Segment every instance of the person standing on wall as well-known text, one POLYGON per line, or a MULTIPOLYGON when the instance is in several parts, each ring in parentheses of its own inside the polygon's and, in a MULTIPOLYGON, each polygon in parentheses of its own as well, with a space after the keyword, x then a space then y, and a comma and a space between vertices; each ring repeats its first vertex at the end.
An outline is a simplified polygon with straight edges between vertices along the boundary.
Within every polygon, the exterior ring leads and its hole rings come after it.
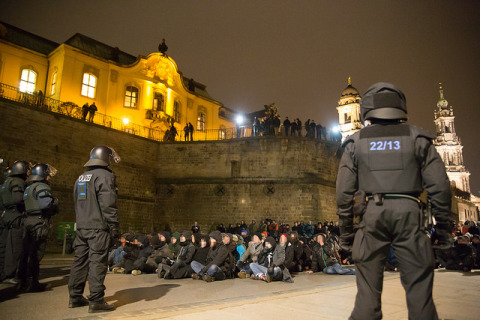
POLYGON ((120 157, 112 148, 105 146, 96 146, 91 150, 88 162, 84 165, 87 169, 76 181, 74 187, 74 203, 76 216, 77 234, 73 246, 75 250, 75 255, 71 270, 70 279, 68 284, 70 299, 69 304, 70 308, 80 307, 89 305, 89 313, 115 310, 114 306, 104 302, 105 287, 104 282, 107 271, 109 245, 112 239, 117 239, 120 234, 118 228, 119 224, 117 210, 117 187, 115 174, 109 168, 111 161, 120 162, 120 157), (83 297, 83 293, 87 279, 89 283, 90 294, 87 299, 83 297))
POLYGON ((391 245, 398 260, 401 279, 406 295, 409 319, 438 319, 432 296, 434 260, 431 243, 421 223, 423 215, 418 198, 425 186, 432 207, 441 246, 449 248, 451 241, 449 216, 451 203, 451 194, 449 180, 446 174, 445 167, 432 142, 434 138, 430 133, 405 123, 407 116, 406 100, 404 94, 391 83, 376 83, 367 90, 361 101, 361 118, 372 123, 346 139, 337 177, 336 189, 340 232, 340 247, 347 252, 351 250, 356 267, 357 293, 355 304, 350 319, 382 319, 381 302, 384 264, 391 245), (353 217, 354 195, 358 189, 365 193, 366 209, 358 226, 357 233, 353 232, 353 217))
POLYGON ((95 102, 93 102, 91 106, 90 104, 88 111, 89 109, 89 122, 93 122, 95 113, 98 109, 96 105, 95 106, 95 102))

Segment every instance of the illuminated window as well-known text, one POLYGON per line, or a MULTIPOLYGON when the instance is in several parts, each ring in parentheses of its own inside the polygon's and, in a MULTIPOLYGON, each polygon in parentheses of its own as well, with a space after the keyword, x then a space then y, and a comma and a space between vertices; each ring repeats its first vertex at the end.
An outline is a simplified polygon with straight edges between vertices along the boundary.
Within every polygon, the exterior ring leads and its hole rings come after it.
POLYGON ((155 111, 164 111, 164 96, 161 94, 157 92, 155 92, 154 95, 153 105, 152 109, 155 111))
POLYGON ((27 69, 23 69, 22 72, 20 84, 20 90, 21 92, 32 93, 36 90, 35 89, 37 75, 33 70, 27 69))
POLYGON ((351 115, 347 113, 344 113, 344 123, 351 123, 351 115))
POLYGON ((97 79, 93 74, 85 73, 84 72, 83 78, 81 95, 84 96, 91 98, 94 98, 95 94, 97 79))
POLYGON ((127 86, 125 93, 125 98, 124 107, 135 108, 137 107, 138 92, 138 88, 131 86, 127 86))
POLYGON ((202 131, 206 130, 205 129, 206 115, 202 112, 201 111, 198 115, 197 120, 197 130, 202 131))
POLYGON ((57 72, 54 72, 54 73, 52 77, 51 88, 50 95, 54 95, 56 91, 57 76, 57 72))
POLYGON ((180 103, 177 101, 174 102, 173 115, 175 122, 180 122, 180 103))

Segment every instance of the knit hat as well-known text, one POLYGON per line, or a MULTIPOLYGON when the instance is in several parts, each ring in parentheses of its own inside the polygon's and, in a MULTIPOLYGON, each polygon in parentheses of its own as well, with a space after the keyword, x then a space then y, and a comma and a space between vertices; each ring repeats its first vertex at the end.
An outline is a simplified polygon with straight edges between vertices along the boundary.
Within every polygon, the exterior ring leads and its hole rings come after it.
POLYGON ((268 233, 265 231, 263 231, 262 234, 262 239, 264 239, 264 240, 268 237, 268 233))
POLYGON ((241 230, 241 234, 245 233, 245 235, 249 235, 248 234, 247 230, 243 229, 241 230))
POLYGON ((270 236, 265 239, 265 243, 269 243, 271 244, 273 249, 276 247, 276 242, 274 238, 270 236))
POLYGON ((220 243, 222 240, 222 233, 221 235, 220 231, 216 230, 212 232, 209 234, 209 238, 210 237, 216 240, 217 243, 220 243))
POLYGON ((239 238, 239 236, 235 234, 235 235, 232 236, 232 240, 236 242, 238 242, 239 238))
POLYGON ((181 235, 185 237, 186 239, 186 241, 191 241, 192 232, 190 231, 183 231, 181 235))

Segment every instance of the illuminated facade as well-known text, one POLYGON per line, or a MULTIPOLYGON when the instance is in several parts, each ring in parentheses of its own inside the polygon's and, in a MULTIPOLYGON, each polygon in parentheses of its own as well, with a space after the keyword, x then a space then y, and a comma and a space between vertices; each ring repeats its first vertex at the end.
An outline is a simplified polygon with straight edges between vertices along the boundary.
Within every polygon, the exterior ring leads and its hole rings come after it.
POLYGON ((206 90, 206 86, 184 76, 179 70, 174 60, 166 54, 155 52, 148 55, 136 57, 80 34, 76 34, 63 43, 59 44, 32 34, 5 23, 0 23, 0 82, 11 86, 18 87, 20 91, 30 93, 42 91, 45 97, 72 102, 80 106, 86 103, 95 103, 100 113, 123 120, 125 125, 134 124, 165 130, 173 123, 179 132, 187 123, 191 122, 196 130, 231 128, 235 126, 231 116, 234 112, 226 108, 222 104, 211 97, 206 90))
POLYGON ((351 85, 351 79, 349 76, 348 81, 348 85, 343 91, 339 100, 337 109, 339 116, 339 129, 342 135, 342 142, 350 135, 360 130, 363 126, 361 122, 360 115, 360 103, 361 97, 357 89, 351 85))

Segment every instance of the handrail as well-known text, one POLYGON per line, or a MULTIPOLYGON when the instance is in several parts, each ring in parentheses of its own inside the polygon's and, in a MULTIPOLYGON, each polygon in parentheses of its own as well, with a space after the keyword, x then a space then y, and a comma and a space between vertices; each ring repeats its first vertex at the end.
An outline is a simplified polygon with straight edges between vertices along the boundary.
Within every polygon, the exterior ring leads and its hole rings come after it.
MULTIPOLYGON (((269 132, 260 132, 258 127, 254 133, 251 126, 215 129, 194 130, 193 137, 189 135, 186 138, 185 130, 179 129, 174 137, 166 131, 156 128, 152 128, 140 125, 134 123, 124 124, 121 119, 97 112, 95 112, 92 122, 96 124, 142 137, 160 142, 181 141, 189 141, 191 137, 195 141, 200 141, 223 140, 267 135, 272 136, 284 136, 285 134, 283 127, 273 129, 269 132)), ((67 116, 72 118, 86 120, 82 115, 82 108, 72 102, 65 102, 48 97, 43 96, 42 92, 36 92, 32 93, 22 92, 16 87, 4 83, 0 83, 0 98, 21 103, 67 116)))

